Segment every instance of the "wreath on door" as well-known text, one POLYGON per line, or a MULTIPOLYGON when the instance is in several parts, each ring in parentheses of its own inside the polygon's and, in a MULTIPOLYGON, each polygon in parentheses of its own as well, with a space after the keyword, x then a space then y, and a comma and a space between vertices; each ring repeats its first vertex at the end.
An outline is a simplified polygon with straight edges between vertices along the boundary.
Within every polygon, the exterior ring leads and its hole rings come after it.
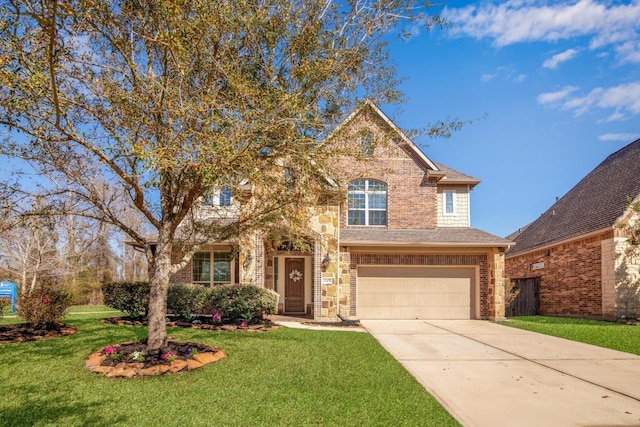
POLYGON ((290 272, 289 277, 293 282, 297 282, 301 280, 303 276, 302 272, 296 269, 295 269, 290 272))

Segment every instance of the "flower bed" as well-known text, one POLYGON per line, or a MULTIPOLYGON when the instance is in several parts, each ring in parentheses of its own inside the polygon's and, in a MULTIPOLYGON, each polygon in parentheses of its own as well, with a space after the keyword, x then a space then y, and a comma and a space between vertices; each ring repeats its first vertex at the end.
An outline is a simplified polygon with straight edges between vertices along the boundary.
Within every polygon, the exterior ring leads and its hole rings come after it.
POLYGON ((85 364, 88 369, 94 372, 103 374, 110 378, 120 377, 125 378, 131 378, 140 376, 157 375, 193 370, 225 358, 226 354, 221 349, 191 342, 182 343, 170 341, 167 346, 156 352, 147 352, 145 342, 129 342, 116 345, 109 345, 90 355, 85 364))

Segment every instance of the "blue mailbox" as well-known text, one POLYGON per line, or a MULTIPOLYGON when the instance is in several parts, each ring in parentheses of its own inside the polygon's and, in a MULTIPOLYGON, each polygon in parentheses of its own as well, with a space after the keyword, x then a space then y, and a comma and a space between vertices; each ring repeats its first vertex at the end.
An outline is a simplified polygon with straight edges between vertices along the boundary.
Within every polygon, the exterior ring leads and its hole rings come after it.
POLYGON ((12 308, 10 313, 15 313, 16 309, 17 291, 17 284, 10 282, 6 281, 2 281, 0 284, 0 298, 6 298, 10 299, 12 308))

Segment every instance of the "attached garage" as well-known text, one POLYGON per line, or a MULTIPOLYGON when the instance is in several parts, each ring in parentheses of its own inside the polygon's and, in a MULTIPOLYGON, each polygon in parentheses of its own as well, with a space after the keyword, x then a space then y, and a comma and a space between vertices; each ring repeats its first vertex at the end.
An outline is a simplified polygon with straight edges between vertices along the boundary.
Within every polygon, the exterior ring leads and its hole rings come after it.
POLYGON ((477 307, 476 268, 470 267, 444 267, 404 266, 357 266, 357 318, 362 319, 469 319, 476 318, 477 307))

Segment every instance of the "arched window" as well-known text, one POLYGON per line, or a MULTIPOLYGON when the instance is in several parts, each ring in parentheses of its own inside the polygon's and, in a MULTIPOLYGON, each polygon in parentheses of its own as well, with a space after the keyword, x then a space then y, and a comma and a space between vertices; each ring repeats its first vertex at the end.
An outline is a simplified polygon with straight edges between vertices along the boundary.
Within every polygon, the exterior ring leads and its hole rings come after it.
POLYGON ((347 225, 376 226, 387 226, 387 187, 385 183, 380 181, 368 179, 361 179, 350 182, 348 186, 348 214, 347 225))

